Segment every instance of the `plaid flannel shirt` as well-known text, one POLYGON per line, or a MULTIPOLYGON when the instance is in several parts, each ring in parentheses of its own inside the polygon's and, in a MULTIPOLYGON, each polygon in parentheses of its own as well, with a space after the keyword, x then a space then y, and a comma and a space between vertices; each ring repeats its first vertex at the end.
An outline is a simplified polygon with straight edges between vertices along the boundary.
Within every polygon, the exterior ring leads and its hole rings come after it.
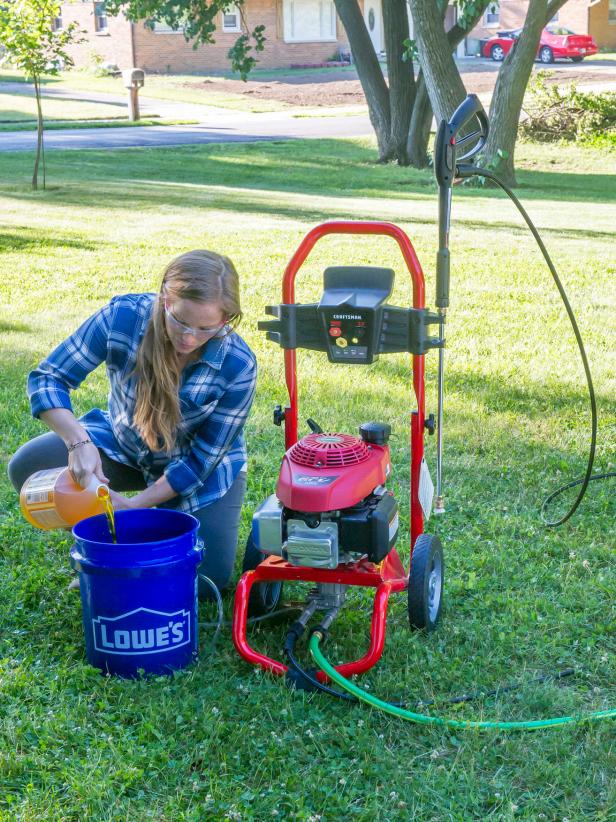
POLYGON ((80 418, 93 442, 113 460, 141 470, 147 483, 151 484, 163 474, 178 496, 164 504, 187 512, 194 512, 224 495, 246 463, 246 450, 243 429, 253 401, 256 382, 256 358, 245 341, 236 333, 210 339, 205 345, 199 359, 183 370, 179 391, 181 422, 175 446, 171 452, 153 452, 140 437, 133 424, 136 395, 136 381, 133 373, 138 347, 151 317, 155 294, 128 294, 115 297, 86 321, 28 375, 28 393, 34 417, 52 408, 72 409, 69 391, 78 387, 91 371, 105 361, 110 385, 107 412, 96 408, 80 418))

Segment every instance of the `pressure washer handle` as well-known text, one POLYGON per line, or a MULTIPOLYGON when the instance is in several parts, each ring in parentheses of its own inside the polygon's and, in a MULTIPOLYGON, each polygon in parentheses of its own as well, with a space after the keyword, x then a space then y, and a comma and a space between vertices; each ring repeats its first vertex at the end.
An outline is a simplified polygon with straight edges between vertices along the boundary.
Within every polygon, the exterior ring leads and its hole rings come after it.
POLYGON ((434 164, 435 174, 439 188, 439 247, 437 255, 436 288, 436 308, 445 310, 449 305, 450 259, 448 248, 451 206, 451 188, 456 177, 458 160, 468 159, 481 151, 486 142, 489 128, 488 119, 477 96, 470 94, 456 109, 449 121, 442 120, 439 125, 434 148, 434 164), (467 131, 467 127, 476 118, 478 127, 459 137, 460 132, 467 131), (461 148, 464 152, 458 157, 461 148), (465 146, 471 146, 465 151, 465 146))
POLYGON ((487 117, 481 103, 476 95, 470 94, 457 108, 448 122, 443 119, 440 123, 437 133, 434 152, 434 164, 435 174, 439 187, 450 187, 456 175, 456 165, 459 160, 468 159, 481 151, 487 140, 489 126, 487 117), (469 124, 475 117, 478 122, 478 128, 465 134, 461 137, 457 137, 469 124), (469 149, 458 156, 460 149, 471 144, 469 149))

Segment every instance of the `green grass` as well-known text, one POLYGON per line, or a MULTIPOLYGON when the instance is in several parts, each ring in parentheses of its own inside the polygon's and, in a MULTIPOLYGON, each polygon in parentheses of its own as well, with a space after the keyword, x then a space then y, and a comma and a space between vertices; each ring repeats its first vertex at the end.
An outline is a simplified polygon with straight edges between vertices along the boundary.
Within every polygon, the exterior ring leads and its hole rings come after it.
MULTIPOLYGON (((0 484, 0 820, 12 820, 355 820, 615 820, 616 737, 613 723, 522 735, 451 733, 409 726, 365 709, 295 692, 238 659, 226 629, 213 656, 207 653, 210 632, 203 628, 201 661, 173 677, 132 683, 102 677, 85 663, 79 598, 67 591, 70 536, 33 531, 21 517, 14 493, 4 478, 0 484)), ((488 688, 573 665, 577 675, 565 684, 531 685, 478 704, 436 707, 458 718, 537 719, 616 705, 615 668, 614 481, 593 484, 579 514, 560 530, 545 530, 538 519, 539 502, 556 486, 583 473, 588 442, 587 402, 578 355, 556 289, 513 208, 497 191, 460 188, 455 189, 451 237, 452 285, 446 364, 445 486, 448 514, 427 524, 444 542, 447 566, 446 605, 439 631, 429 637, 409 633, 404 595, 391 597, 386 650, 379 665, 361 679, 377 696, 428 699, 488 688)), ((321 219, 389 219, 407 230, 424 265, 429 303, 433 301, 437 203, 431 174, 374 164, 375 148, 365 142, 319 141, 143 150, 47 152, 47 191, 29 191, 32 156, 0 154, 1 247, 0 267, 0 450, 4 462, 21 442, 43 430, 30 416, 24 389, 26 372, 83 319, 114 294, 156 288, 163 265, 181 251, 204 246, 230 255, 241 271, 245 337, 259 356, 259 391, 247 430, 251 466, 241 537, 248 533, 251 512, 274 487, 283 446, 282 431, 271 424, 272 407, 286 399, 282 354, 256 330, 265 304, 278 302, 283 269, 306 231, 321 219)), ((524 145, 519 147, 520 194, 554 258, 579 320, 594 375, 600 419, 597 470, 613 470, 616 444, 616 342, 613 235, 616 212, 616 157, 610 150, 524 145)), ((324 428, 352 432, 366 419, 392 423, 392 488, 402 509, 401 555, 408 558, 408 415, 413 405, 408 357, 395 355, 353 372, 325 364, 320 355, 299 353, 300 418, 314 417, 324 428)), ((408 305, 409 286, 398 251, 389 240, 329 238, 318 244, 297 281, 300 302, 318 298, 323 267, 349 263, 391 265, 397 272, 393 303, 408 305)), ((325 653, 334 663, 362 655, 368 636, 371 593, 356 589, 333 627, 325 653)), ((74 395, 77 412, 106 403, 105 374, 95 373, 74 395)), ((252 644, 279 658, 286 628, 280 625, 251 629, 252 644)), ((427 410, 436 411, 436 356, 427 356, 427 410)), ((434 440, 428 439, 428 462, 434 470, 434 440)))
MULTIPOLYGON (((137 121, 131 121, 124 119, 109 120, 65 121, 60 120, 44 123, 44 131, 74 129, 109 128, 136 127, 159 126, 169 126, 195 124, 199 121, 181 119, 175 120, 148 118, 144 118, 137 121)), ((37 131, 37 123, 25 122, 11 125, 0 125, 0 132, 13 131, 37 131)))
MULTIPOLYGON (((111 119, 120 116, 126 117, 127 106, 98 103, 43 97, 42 104, 44 118, 49 121, 66 120, 111 119)), ((21 122, 36 119, 36 102, 34 96, 0 93, 0 122, 3 124, 11 122, 21 122)))
MULTIPOLYGON (((66 99, 49 96, 42 93, 42 106, 45 129, 50 130, 73 128, 92 128, 161 125, 179 125, 199 122, 195 119, 161 118, 154 112, 148 111, 140 121, 134 122, 127 119, 127 102, 111 103, 66 99)), ((0 131, 36 131, 36 102, 34 96, 8 92, 0 94, 0 131)), ((15 76, 6 74, 0 79, 21 80, 15 76)), ((116 87, 115 91, 120 94, 120 89, 116 87)), ((56 78, 47 78, 49 82, 56 78)), ((97 90, 89 88, 84 90, 97 90)))
MULTIPOLYGON (((142 93, 142 97, 175 102, 245 111, 260 112, 276 111, 293 108, 279 100, 255 99, 233 92, 209 91, 208 86, 209 80, 239 79, 230 75, 203 75, 153 74, 147 73, 142 93)), ((41 80, 44 87, 69 90, 90 91, 113 93, 124 96, 126 90, 120 77, 97 77, 85 71, 65 71, 56 76, 46 76, 41 80)), ((24 76, 15 70, 0 70, 0 82, 24 82, 24 76)), ((266 81, 284 76, 288 76, 289 72, 255 72, 250 79, 266 81)), ((314 70, 316 74, 328 70, 314 70)))

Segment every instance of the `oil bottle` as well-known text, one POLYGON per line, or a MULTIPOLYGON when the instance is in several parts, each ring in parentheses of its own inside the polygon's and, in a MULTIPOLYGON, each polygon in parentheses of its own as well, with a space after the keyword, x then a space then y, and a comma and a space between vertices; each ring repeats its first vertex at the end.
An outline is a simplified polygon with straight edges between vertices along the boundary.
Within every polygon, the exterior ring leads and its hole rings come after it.
POLYGON ((106 512, 109 495, 107 487, 93 476, 87 487, 83 488, 73 480, 67 466, 39 471, 30 476, 25 482, 20 493, 20 504, 23 515, 33 526, 45 530, 60 528, 69 528, 85 518, 106 512))

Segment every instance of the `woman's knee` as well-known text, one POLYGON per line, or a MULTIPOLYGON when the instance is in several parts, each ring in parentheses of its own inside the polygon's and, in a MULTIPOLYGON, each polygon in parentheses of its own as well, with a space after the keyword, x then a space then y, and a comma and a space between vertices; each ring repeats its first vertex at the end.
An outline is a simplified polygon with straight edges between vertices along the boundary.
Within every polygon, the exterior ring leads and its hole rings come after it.
POLYGON ((20 454, 21 449, 19 449, 10 459, 7 468, 8 477, 13 486, 16 491, 20 491, 26 478, 24 475, 23 460, 20 454))
POLYGON ((65 445, 60 437, 51 431, 36 437, 20 446, 10 460, 7 469, 8 476, 16 491, 20 491, 27 478, 37 471, 46 469, 66 466, 68 461, 68 453, 65 445))

